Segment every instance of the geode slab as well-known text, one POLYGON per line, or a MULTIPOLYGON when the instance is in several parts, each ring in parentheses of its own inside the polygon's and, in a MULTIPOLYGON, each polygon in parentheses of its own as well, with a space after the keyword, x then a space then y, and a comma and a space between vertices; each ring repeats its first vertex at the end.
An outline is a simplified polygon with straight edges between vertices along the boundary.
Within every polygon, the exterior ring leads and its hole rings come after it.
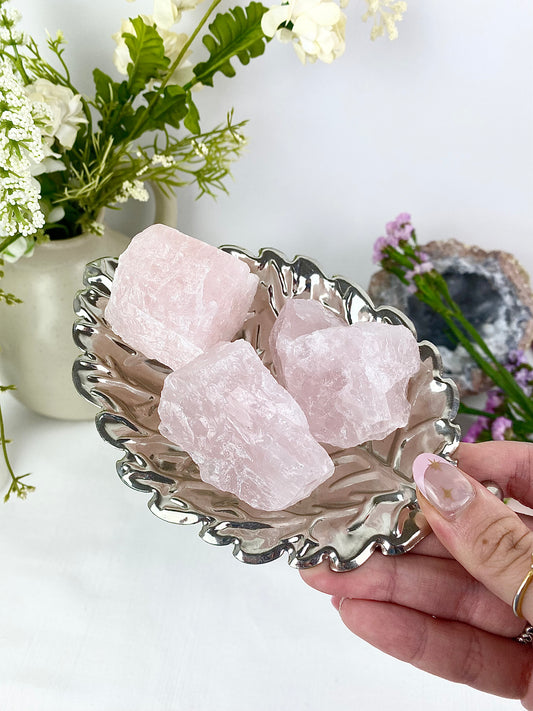
MULTIPOLYGON (((510 350, 529 348, 533 338, 533 296, 528 275, 513 255, 502 251, 485 251, 476 246, 469 246, 454 240, 432 242, 421 247, 445 279, 452 297, 458 303, 467 319, 475 326, 500 362, 504 363, 510 350)), ((419 340, 428 340, 438 346, 442 357, 445 374, 453 378, 458 386, 461 396, 476 394, 487 389, 490 384, 462 346, 456 344, 450 336, 442 318, 411 294, 396 276, 382 270, 373 275, 367 292, 376 304, 384 303, 397 307, 414 322, 419 340)))
POLYGON ((187 452, 198 466, 202 480, 225 492, 231 492, 256 509, 275 511, 287 508, 304 498, 333 474, 334 465, 327 453, 312 436, 305 416, 300 407, 263 364, 252 346, 243 339, 229 343, 222 343, 214 346, 186 366, 172 373, 165 379, 158 411, 161 419, 160 431, 164 436, 187 452))

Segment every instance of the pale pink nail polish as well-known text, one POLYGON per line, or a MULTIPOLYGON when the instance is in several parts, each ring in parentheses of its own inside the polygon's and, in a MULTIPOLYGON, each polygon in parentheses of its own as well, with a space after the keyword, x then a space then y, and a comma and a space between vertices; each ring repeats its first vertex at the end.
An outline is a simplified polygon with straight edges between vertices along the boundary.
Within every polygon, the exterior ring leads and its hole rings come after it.
POLYGON ((413 478, 419 489, 428 501, 446 516, 453 515, 465 508, 473 499, 475 491, 471 484, 459 469, 443 458, 435 454, 423 453, 416 458, 413 464, 413 478))

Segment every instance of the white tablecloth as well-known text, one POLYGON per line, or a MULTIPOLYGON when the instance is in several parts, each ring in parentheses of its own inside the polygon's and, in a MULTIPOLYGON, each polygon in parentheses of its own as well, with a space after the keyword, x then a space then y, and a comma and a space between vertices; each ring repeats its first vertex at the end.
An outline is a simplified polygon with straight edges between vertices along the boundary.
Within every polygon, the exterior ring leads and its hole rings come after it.
POLYGON ((32 471, 37 490, 25 501, 14 500, 0 507, 0 710, 5 711, 248 711, 321 711, 338 708, 362 711, 394 711, 409 707, 426 711, 482 709, 486 711, 521 708, 516 701, 502 700, 425 674, 374 649, 352 635, 340 621, 328 598, 307 587, 284 559, 261 566, 245 565, 232 557, 230 548, 216 548, 198 539, 196 526, 184 527, 161 522, 146 509, 147 497, 124 486, 114 471, 118 451, 100 440, 92 423, 60 422, 35 416, 8 396, 5 406, 14 464, 19 473, 32 471))

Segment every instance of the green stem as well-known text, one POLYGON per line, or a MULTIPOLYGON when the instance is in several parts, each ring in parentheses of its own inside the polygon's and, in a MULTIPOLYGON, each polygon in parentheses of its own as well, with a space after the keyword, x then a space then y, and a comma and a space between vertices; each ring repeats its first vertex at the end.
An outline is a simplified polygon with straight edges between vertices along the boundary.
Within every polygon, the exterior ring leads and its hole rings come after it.
MULTIPOLYGON (((142 115, 134 126, 131 132, 131 140, 134 140, 142 130, 146 122, 151 110, 155 105, 164 89, 170 80, 172 75, 183 59, 187 51, 198 34, 209 18, 216 7, 220 4, 221 0, 213 0, 213 1, 191 35, 183 46, 179 54, 169 68, 163 80, 148 105, 146 112, 142 115)), ((121 156, 120 150, 116 158, 121 156)), ((122 154, 126 148, 123 146, 122 154)))
POLYGON ((516 382, 512 375, 499 363, 480 334, 464 316, 459 307, 449 294, 447 287, 444 293, 438 279, 432 279, 433 285, 439 292, 439 298, 435 298, 435 292, 422 276, 416 280, 419 287, 419 298, 443 318, 457 340, 465 349, 481 369, 505 392, 512 396, 525 419, 533 419, 533 402, 516 382), (485 355, 485 357, 474 347, 472 340, 485 355), (446 300, 449 306, 442 302, 446 300))
POLYGON ((15 481, 16 477, 12 468, 7 451, 7 440, 5 434, 5 429, 3 416, 1 406, 0 407, 0 438, 1 446, 5 462, 9 473, 13 481, 15 481))
POLYGON ((475 408, 468 406, 461 402, 459 406, 459 414, 465 414, 474 415, 480 417, 484 417, 494 419, 499 416, 494 413, 490 413, 486 411, 475 408))
POLYGON ((17 240, 20 236, 20 234, 16 234, 5 238, 1 243, 0 241, 0 255, 2 254, 4 250, 17 240))

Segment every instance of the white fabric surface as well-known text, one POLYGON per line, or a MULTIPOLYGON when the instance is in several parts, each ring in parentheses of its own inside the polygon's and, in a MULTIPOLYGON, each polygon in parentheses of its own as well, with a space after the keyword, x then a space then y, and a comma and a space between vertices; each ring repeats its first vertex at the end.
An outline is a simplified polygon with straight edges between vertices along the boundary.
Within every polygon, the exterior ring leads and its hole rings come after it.
POLYGON ((185 527, 161 522, 146 509, 147 497, 124 486, 114 471, 118 451, 100 440, 92 423, 59 422, 34 415, 8 396, 5 408, 14 463, 18 472, 32 471, 37 490, 25 501, 14 500, 0 507, 0 710, 5 711, 235 711, 320 711, 339 708, 363 711, 395 711, 406 707, 435 711, 454 709, 491 711, 520 708, 518 702, 500 699, 428 675, 379 652, 352 635, 340 621, 328 598, 307 587, 284 559, 261 566, 246 565, 233 558, 230 549, 210 546, 197 537, 197 526, 185 527))

